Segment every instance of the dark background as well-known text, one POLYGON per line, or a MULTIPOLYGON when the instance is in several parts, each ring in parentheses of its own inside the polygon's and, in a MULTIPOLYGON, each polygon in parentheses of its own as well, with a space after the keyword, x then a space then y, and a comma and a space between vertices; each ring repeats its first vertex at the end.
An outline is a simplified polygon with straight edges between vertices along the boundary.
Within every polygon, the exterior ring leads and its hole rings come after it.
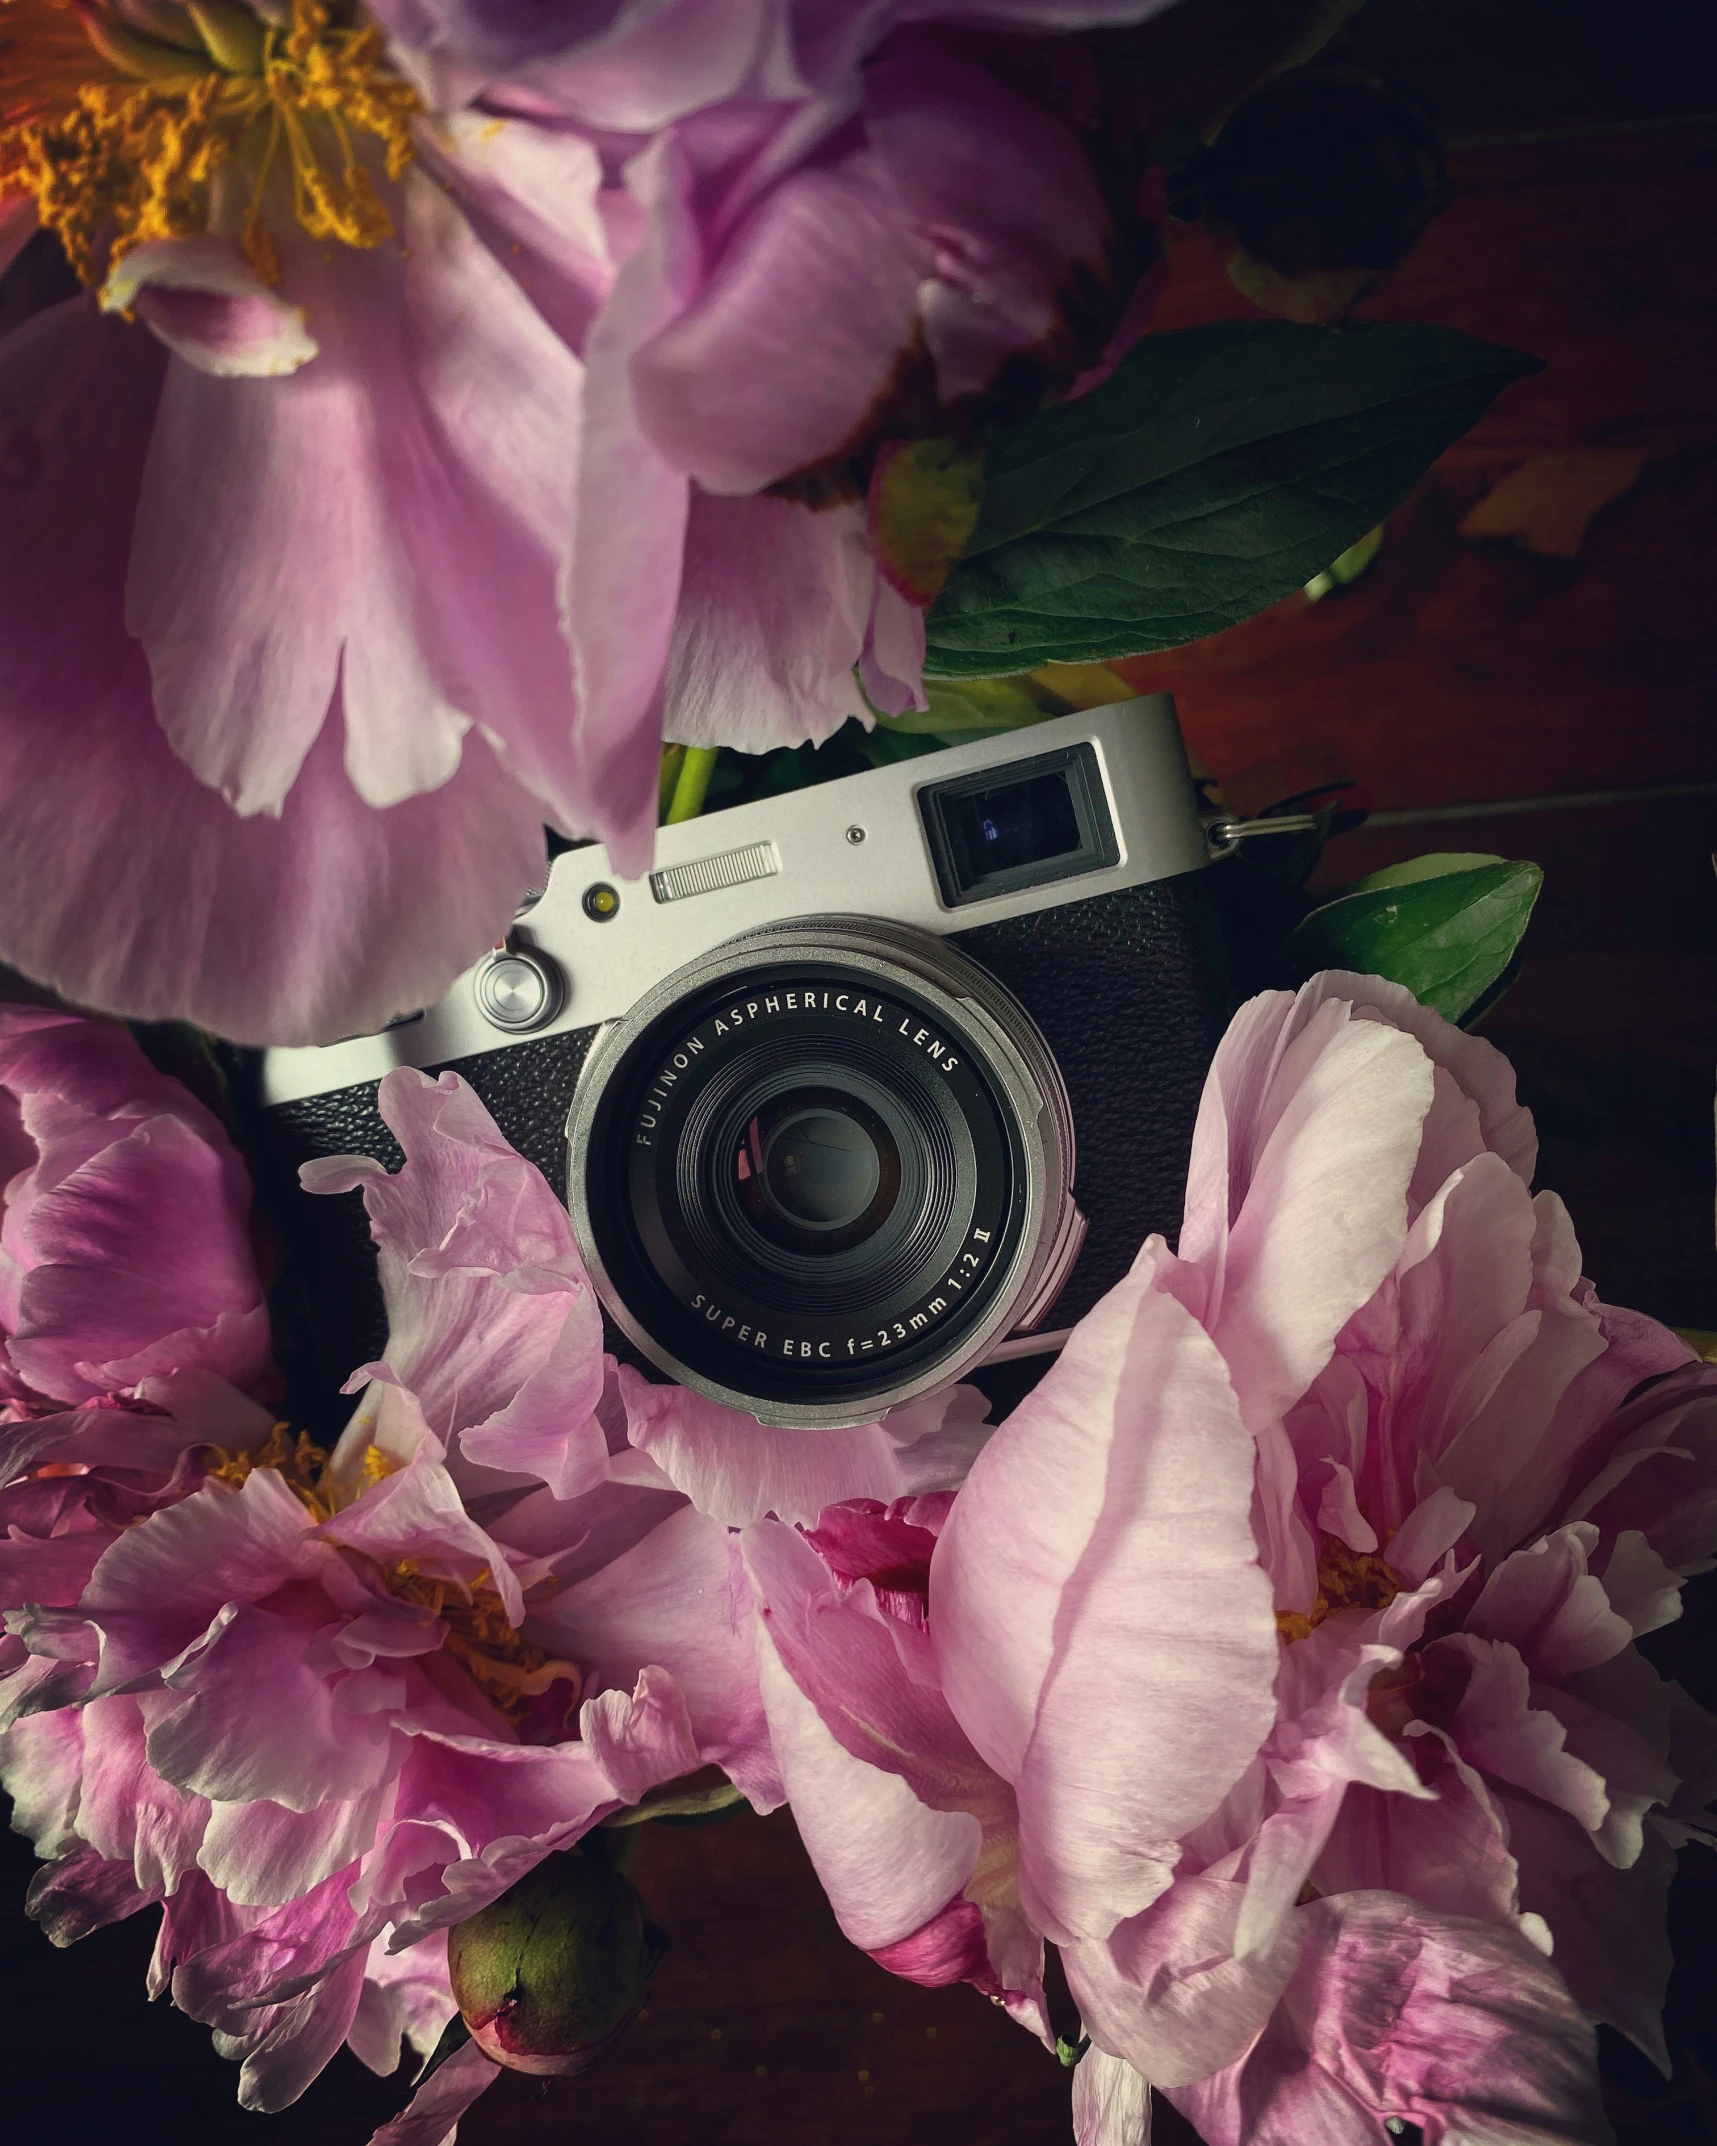
MULTIPOLYGON (((1711 1094, 1717 1035, 1717 722, 1713 721, 1711 532, 1717 483, 1717 105, 1706 8, 1689 0, 1370 0, 1345 49, 1429 96, 1450 138, 1456 200, 1368 313, 1456 325, 1543 355, 1546 372, 1515 387, 1392 519, 1379 564, 1354 588, 1313 608, 1296 599, 1216 640, 1128 667, 1140 684, 1174 690, 1192 746, 1248 810, 1316 781, 1356 778, 1384 813, 1673 785, 1676 797, 1365 830, 1332 844, 1318 875, 1329 886, 1427 848, 1486 850, 1539 861, 1547 877, 1518 982, 1485 1030, 1515 1061, 1544 1138, 1540 1180, 1567 1198, 1601 1293, 1683 1326, 1717 1329, 1711 1094), (1531 456, 1592 447, 1644 455, 1639 483, 1594 519, 1575 558, 1539 557, 1507 541, 1462 539, 1456 524, 1499 478, 1531 456)), ((1041 2146, 1067 2138, 1067 2075, 972 1991, 927 1992, 888 1977, 841 1940, 785 1814, 691 1829, 645 1828, 633 1874, 675 1942, 638 2027, 602 2067, 551 2089, 505 2077, 461 2126, 465 2146, 648 2140, 655 2146, 856 2146, 859 2140, 1041 2146)), ((296 2107, 271 2119, 244 2116, 204 2030, 141 1995, 152 1913, 59 1955, 18 1914, 0 1918, 0 2107, 9 2134, 275 2146, 359 2146, 408 2093, 342 2054, 296 2107)), ((1693 1852, 1673 1902, 1680 1968, 1669 2006, 1677 2076, 1667 2085, 1629 2051, 1606 2044, 1607 2089, 1623 2146, 1717 2143, 1717 1863, 1693 1852)), ((1261 40, 1305 11, 1255 0, 1186 0, 1146 33, 1136 79, 1160 119, 1219 110, 1250 71, 1261 40)), ((1688 1617, 1650 1643, 1663 1665, 1716 1705, 1717 1578, 1690 1589, 1688 1617)), ((1245 313, 1201 238, 1177 237, 1163 326, 1245 313)), ((0 1898, 20 1899, 32 1865, 25 1843, 4 1837, 0 1898)), ((1158 2146, 1191 2138, 1172 2111, 1158 2109, 1158 2146)))

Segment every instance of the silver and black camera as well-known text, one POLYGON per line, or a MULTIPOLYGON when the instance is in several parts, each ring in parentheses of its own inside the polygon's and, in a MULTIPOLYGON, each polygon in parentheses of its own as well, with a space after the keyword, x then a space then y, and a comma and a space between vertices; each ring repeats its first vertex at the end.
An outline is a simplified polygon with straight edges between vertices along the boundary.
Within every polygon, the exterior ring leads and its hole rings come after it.
MULTIPOLYGON (((1211 853, 1170 699, 1158 694, 748 804, 660 830, 655 870, 637 882, 613 878, 600 846, 563 853, 503 944, 431 1008, 370 1038, 263 1054, 257 1074, 264 1140, 282 1188, 311 1154, 397 1153, 375 1110, 375 1084, 393 1065, 458 1069, 564 1197, 618 1349, 774 1425, 855 1424, 1035 1344, 1023 1337, 1068 1325, 1122 1274, 1148 1231, 1177 1226, 1196 1097, 1227 1006, 1206 883, 1211 853)), ((291 1225, 308 1285, 336 1322, 374 1316, 373 1270, 355 1199, 299 1201, 291 1225)), ((368 1335, 330 1338, 330 1368, 360 1360, 368 1335)))

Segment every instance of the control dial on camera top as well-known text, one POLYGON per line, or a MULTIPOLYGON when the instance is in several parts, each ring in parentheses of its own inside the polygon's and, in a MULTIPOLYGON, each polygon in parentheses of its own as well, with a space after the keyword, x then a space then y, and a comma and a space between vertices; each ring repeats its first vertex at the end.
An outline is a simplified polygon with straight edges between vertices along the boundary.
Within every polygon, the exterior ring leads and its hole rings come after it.
POLYGON ((512 1034, 525 1033, 545 1026, 557 1016, 564 1000, 564 986, 556 966, 537 952, 506 948, 498 950, 479 970, 473 984, 477 1003, 485 1018, 494 1026, 512 1034))

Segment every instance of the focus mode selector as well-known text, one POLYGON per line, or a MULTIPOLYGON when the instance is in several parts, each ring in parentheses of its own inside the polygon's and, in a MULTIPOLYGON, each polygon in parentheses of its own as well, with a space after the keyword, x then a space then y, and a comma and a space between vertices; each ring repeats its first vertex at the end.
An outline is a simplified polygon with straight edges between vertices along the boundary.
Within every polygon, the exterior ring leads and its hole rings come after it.
POLYGON ((527 1033, 548 1025, 560 1011, 565 996, 562 978, 554 964, 536 951, 503 948, 496 951, 475 975, 474 988, 477 1005, 488 1023, 511 1034, 527 1033))

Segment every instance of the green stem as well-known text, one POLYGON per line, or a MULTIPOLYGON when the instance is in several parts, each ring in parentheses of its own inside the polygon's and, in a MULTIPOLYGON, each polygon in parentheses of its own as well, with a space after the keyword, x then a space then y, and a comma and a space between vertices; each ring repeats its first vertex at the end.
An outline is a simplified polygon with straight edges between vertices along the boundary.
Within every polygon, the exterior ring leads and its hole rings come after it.
POLYGON ((663 818, 663 824, 677 824, 700 816, 720 749, 687 747, 674 784, 673 793, 663 818))

